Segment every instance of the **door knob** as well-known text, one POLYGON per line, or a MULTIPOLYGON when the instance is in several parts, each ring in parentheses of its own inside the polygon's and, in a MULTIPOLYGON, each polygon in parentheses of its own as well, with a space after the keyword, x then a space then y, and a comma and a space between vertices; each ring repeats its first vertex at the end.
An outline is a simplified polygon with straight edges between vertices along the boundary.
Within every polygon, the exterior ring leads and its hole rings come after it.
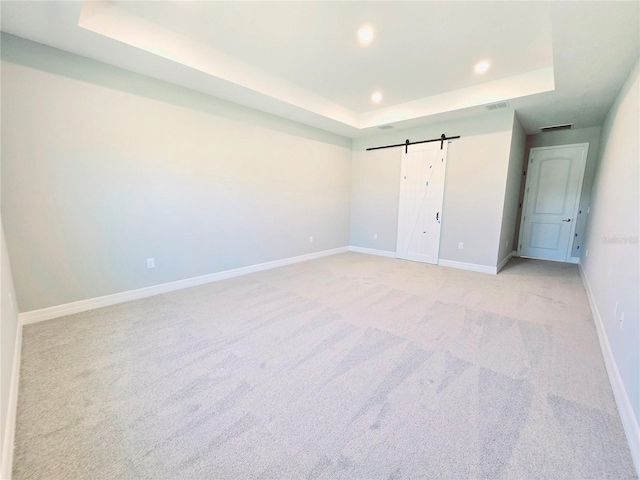
POLYGON ((570 218, 565 220, 564 219, 561 221, 566 222, 571 222, 571 219, 570 218))

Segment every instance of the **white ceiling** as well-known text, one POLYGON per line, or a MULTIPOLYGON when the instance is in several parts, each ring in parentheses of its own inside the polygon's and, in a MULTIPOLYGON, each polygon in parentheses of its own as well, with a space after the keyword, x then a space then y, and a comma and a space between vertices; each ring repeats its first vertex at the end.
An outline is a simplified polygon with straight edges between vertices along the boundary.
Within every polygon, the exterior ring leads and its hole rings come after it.
POLYGON ((543 125, 574 122, 577 128, 600 124, 640 53, 640 2, 210 2, 166 1, 110 2, 2 1, 1 30, 22 37, 351 137, 376 133, 376 126, 390 123, 396 128, 476 114, 489 114, 484 105, 505 100, 516 110, 528 133, 535 133, 543 125), (357 41, 356 30, 367 23, 377 32, 372 43, 365 47, 357 41), (486 75, 474 74, 473 65, 487 59, 492 66, 486 75), (374 91, 383 92, 383 102, 374 105, 369 98, 374 91))
POLYGON ((359 113, 374 109, 369 96, 378 89, 385 93, 382 106, 393 105, 502 78, 525 73, 552 66, 551 33, 548 5, 496 3, 437 3, 294 2, 277 9, 272 3, 180 2, 122 2, 117 5, 136 15, 203 44, 209 49, 218 51, 359 113), (376 38, 369 46, 361 46, 355 33, 364 24, 375 25, 376 38), (486 57, 495 65, 486 75, 473 74, 473 65, 486 57), (493 29, 480 22, 477 18, 491 18, 493 29), (514 44, 513 38, 521 38, 514 44))

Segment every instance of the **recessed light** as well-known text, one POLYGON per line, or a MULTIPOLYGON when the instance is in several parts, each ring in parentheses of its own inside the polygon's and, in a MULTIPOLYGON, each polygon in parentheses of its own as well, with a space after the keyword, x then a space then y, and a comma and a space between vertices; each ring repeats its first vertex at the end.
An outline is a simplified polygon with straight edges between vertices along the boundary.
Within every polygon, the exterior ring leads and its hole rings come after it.
POLYGON ((488 62, 484 61, 482 61, 475 65, 474 69, 476 73, 481 74, 485 73, 488 71, 489 67, 490 66, 488 62))
POLYGON ((358 36, 360 43, 364 44, 368 44, 369 43, 373 40, 374 36, 374 32, 372 27, 368 26, 364 26, 360 28, 358 32, 358 36))
POLYGON ((382 99, 382 95, 380 92, 376 92, 371 96, 371 100, 375 103, 379 103, 382 99))

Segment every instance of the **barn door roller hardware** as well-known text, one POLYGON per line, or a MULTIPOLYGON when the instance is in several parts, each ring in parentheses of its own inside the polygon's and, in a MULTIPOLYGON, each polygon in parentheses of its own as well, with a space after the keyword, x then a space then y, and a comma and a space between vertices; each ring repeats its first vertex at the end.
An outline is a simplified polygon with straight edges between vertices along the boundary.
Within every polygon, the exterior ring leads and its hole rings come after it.
POLYGON ((441 143, 441 150, 443 149, 443 145, 445 140, 456 139, 460 138, 460 136, 454 136, 448 137, 442 134, 440 138, 433 139, 413 142, 410 142, 408 138, 405 142, 406 143, 384 146, 367 148, 366 151, 390 148, 405 146, 405 153, 408 153, 408 146, 411 145, 425 143, 440 141, 441 143))

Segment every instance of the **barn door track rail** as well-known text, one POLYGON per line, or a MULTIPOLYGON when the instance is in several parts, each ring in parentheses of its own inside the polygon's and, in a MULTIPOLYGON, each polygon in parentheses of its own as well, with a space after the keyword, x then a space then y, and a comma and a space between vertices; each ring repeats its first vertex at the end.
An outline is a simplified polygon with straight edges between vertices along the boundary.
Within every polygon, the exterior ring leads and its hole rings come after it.
POLYGON ((406 139, 405 143, 392 145, 383 146, 367 148, 367 151, 390 148, 405 146, 405 153, 408 153, 408 146, 417 144, 433 142, 440 141, 441 143, 440 149, 443 150, 443 145, 445 140, 456 139, 460 138, 460 136, 454 136, 448 137, 443 133, 440 138, 433 139, 413 142, 410 142, 409 139, 406 139))

